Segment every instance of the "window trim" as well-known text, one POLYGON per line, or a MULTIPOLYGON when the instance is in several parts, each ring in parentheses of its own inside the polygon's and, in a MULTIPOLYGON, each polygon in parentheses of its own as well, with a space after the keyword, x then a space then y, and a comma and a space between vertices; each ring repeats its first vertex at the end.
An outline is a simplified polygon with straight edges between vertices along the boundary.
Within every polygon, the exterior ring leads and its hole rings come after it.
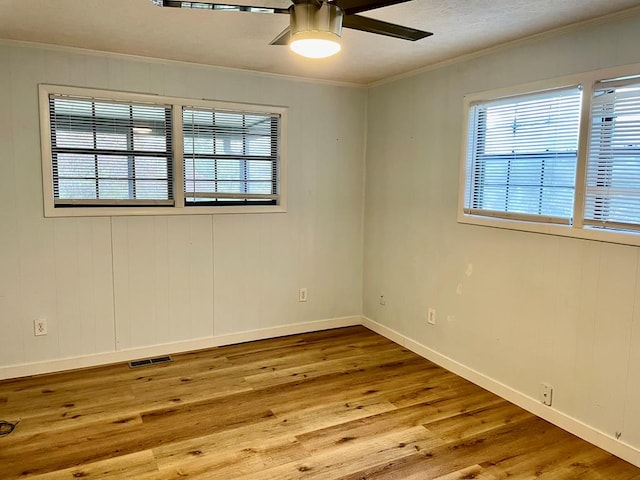
POLYGON ((631 64, 538 81, 525 84, 468 94, 464 96, 463 109, 463 124, 460 151, 458 190, 457 223, 481 226, 591 240, 629 245, 640 246, 640 234, 624 231, 601 230, 593 228, 585 228, 583 219, 585 202, 586 176, 590 130, 589 124, 590 120, 591 104, 595 83, 604 79, 638 75, 640 71, 640 64, 631 64), (539 220, 534 222, 524 220, 484 216, 465 211, 465 197, 467 162, 467 141, 469 130, 469 116, 471 106, 479 102, 496 100, 566 87, 578 84, 583 85, 583 97, 580 118, 573 223, 569 225, 546 223, 539 220))
POLYGON ((73 217, 134 216, 179 215, 255 213, 283 213, 287 211, 287 118, 288 108, 280 106, 263 105, 202 99, 173 97, 151 94, 46 84, 39 84, 39 109, 44 213, 44 217, 73 217), (54 202, 51 137, 50 135, 49 94, 63 94, 90 97, 98 99, 119 100, 157 104, 170 104, 173 108, 172 140, 173 144, 173 184, 174 206, 133 206, 127 207, 101 206, 93 207, 81 206, 70 208, 56 208, 54 202), (182 184, 184 175, 184 161, 182 123, 182 109, 187 107, 213 108, 245 112, 267 113, 280 115, 280 147, 278 167, 278 177, 279 203, 275 205, 192 206, 185 206, 185 192, 182 184))

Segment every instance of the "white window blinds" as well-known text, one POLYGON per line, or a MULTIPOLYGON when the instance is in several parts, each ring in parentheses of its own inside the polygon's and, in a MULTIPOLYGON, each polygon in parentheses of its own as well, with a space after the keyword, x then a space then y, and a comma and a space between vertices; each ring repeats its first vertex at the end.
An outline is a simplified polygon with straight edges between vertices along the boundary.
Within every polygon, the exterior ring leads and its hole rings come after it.
POLYGON ((585 197, 584 225, 615 229, 640 230, 640 77, 635 79, 604 81, 599 82, 595 85, 591 111, 591 125, 585 197))
POLYGON ((114 205, 160 205, 173 204, 171 149, 171 107, 164 105, 148 105, 55 94, 49 94, 49 109, 53 192, 55 207, 75 205, 95 206, 114 205))
POLYGON ((199 205, 278 204, 278 184, 280 114, 241 112, 189 107, 183 109, 184 171, 185 205, 190 206, 199 205))
POLYGON ((581 89, 577 86, 569 88, 477 103, 471 106, 468 126, 465 201, 464 211, 469 214, 535 221, 570 224, 573 211, 581 100, 581 89))

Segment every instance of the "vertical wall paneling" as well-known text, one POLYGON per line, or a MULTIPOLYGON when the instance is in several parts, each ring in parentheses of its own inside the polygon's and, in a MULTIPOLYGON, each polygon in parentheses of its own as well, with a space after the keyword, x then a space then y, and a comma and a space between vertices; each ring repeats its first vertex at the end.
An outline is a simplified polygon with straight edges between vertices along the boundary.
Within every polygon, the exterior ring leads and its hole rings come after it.
POLYGON ((636 266, 636 276, 634 298, 634 305, 631 333, 629 337, 629 360, 628 377, 625 383, 626 389, 625 402, 623 416, 623 423, 619 431, 622 440, 632 445, 640 445, 640 350, 635 346, 640 345, 640 258, 636 266))
POLYGON ((298 263, 298 258, 296 254, 297 246, 295 239, 287 235, 291 221, 290 217, 286 215, 274 215, 259 217, 261 236, 260 251, 259 256, 261 265, 262 277, 267 278, 280 279, 280 281, 271 281, 263 282, 259 293, 261 309, 258 319, 258 328, 265 328, 283 325, 296 321, 297 291, 299 284, 297 275, 298 263))
POLYGON ((638 248, 626 246, 605 244, 602 251, 595 317, 595 340, 592 349, 593 365, 590 389, 591 394, 592 410, 589 416, 589 423, 612 435, 622 426, 625 386, 628 377, 629 361, 629 341, 632 323, 638 259, 638 248))
POLYGON ((20 275, 17 280, 20 289, 21 309, 20 322, 26 350, 30 352, 24 359, 43 360, 60 355, 56 309, 55 273, 55 250, 53 240, 53 223, 43 218, 42 182, 39 146, 39 128, 37 80, 44 77, 44 52, 35 50, 24 51, 13 49, 8 63, 11 74, 11 127, 15 174, 16 200, 19 246, 20 275), (49 327, 49 335, 38 337, 33 336, 33 319, 46 317, 49 327))
POLYGON ((640 17, 636 12, 623 19, 532 40, 369 89, 368 107, 364 263, 364 315, 528 397, 539 398, 540 382, 552 384, 555 409, 588 425, 613 439, 621 431, 621 441, 640 446, 640 388, 640 355, 638 323, 638 259, 640 250, 636 247, 461 224, 456 223, 457 196, 464 94, 488 90, 617 65, 640 63, 640 54, 637 47, 640 17), (437 325, 427 326, 425 309, 432 305, 437 310, 437 325), (386 306, 378 305, 381 292, 385 295, 386 306), (473 274, 465 275, 467 264, 473 264, 473 274))
MULTIPOLYGON (((20 307, 20 270, 18 220, 18 194, 19 188, 16 184, 16 157, 14 151, 12 85, 11 68, 1 68, 0 73, 0 92, 5 92, 0 98, 0 143, 2 150, 0 157, 0 209, 0 257, 0 329, 7 340, 0 351, 0 364, 16 363, 24 360, 24 339, 25 333, 20 307)), ((10 66, 12 53, 9 48, 0 46, 0 65, 10 66)))
POLYGON ((113 291, 110 232, 110 222, 108 218, 90 219, 63 219, 54 222, 54 234, 53 243, 55 251, 56 293, 56 313, 61 356, 69 357, 113 350, 114 345, 113 326, 113 291))
POLYGON ((210 216, 182 216, 178 217, 130 217, 113 219, 114 276, 117 343, 118 349, 132 348, 211 336, 213 321, 212 295, 213 290, 212 225, 210 216))
POLYGON ((0 366, 18 365, 206 338, 227 333, 360 314, 361 290, 362 195, 366 92, 361 89, 318 84, 225 69, 24 45, 8 44, 0 46, 0 166, 0 333, 14 341, 0 352, 0 366), (46 83, 289 107, 291 129, 286 147, 290 168, 288 174, 289 212, 281 214, 216 216, 204 215, 95 218, 43 218, 43 210, 37 84, 46 83), (33 336, 33 319, 47 318, 49 334, 37 337, 33 336), (297 302, 297 287, 307 286, 314 301, 303 306, 297 302))
POLYGON ((263 267, 264 261, 261 255, 262 232, 259 215, 225 215, 214 218, 215 227, 214 256, 217 265, 214 274, 214 317, 216 321, 214 328, 214 335, 220 335, 238 331, 245 331, 260 328, 260 320, 263 279, 269 278, 276 280, 272 276, 264 277, 263 267), (217 321, 224 318, 229 320, 227 322, 217 321))

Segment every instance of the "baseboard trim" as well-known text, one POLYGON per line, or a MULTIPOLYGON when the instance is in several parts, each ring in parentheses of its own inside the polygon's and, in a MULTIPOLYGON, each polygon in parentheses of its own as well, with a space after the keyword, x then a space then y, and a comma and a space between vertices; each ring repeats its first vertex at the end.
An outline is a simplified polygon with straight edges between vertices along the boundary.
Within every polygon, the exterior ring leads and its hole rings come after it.
POLYGON ((245 342, 351 326, 362 325, 448 370, 476 384, 569 432, 633 464, 640 467, 640 450, 551 407, 543 406, 541 402, 419 343, 392 329, 364 316, 349 316, 266 328, 151 346, 23 364, 0 367, 0 380, 43 374, 129 361, 142 358, 179 353, 245 342))
POLYGON ((362 325, 379 334, 401 345, 417 354, 450 371, 515 404, 541 418, 612 454, 640 467, 640 450, 584 423, 564 413, 544 405, 539 401, 481 373, 417 342, 396 331, 369 318, 362 316, 362 325))
POLYGON ((350 326, 361 325, 363 319, 359 316, 349 316, 266 328, 183 341, 95 354, 57 359, 38 362, 0 367, 0 380, 64 371, 130 361, 138 359, 185 352, 277 337, 350 326))

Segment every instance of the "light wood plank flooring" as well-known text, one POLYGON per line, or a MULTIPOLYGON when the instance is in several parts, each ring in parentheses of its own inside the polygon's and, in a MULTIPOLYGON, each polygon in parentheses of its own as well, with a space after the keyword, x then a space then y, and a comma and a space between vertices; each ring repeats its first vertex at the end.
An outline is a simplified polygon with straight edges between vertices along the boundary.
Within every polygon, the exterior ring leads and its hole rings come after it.
POLYGON ((124 364, 0 382, 0 419, 20 422, 13 433, 0 439, 0 479, 134 479, 138 480, 199 479, 214 480, 309 479, 352 480, 375 479, 419 480, 496 479, 561 479, 640 480, 640 470, 503 400, 360 326, 237 345, 174 356, 174 363, 131 369, 124 364))

